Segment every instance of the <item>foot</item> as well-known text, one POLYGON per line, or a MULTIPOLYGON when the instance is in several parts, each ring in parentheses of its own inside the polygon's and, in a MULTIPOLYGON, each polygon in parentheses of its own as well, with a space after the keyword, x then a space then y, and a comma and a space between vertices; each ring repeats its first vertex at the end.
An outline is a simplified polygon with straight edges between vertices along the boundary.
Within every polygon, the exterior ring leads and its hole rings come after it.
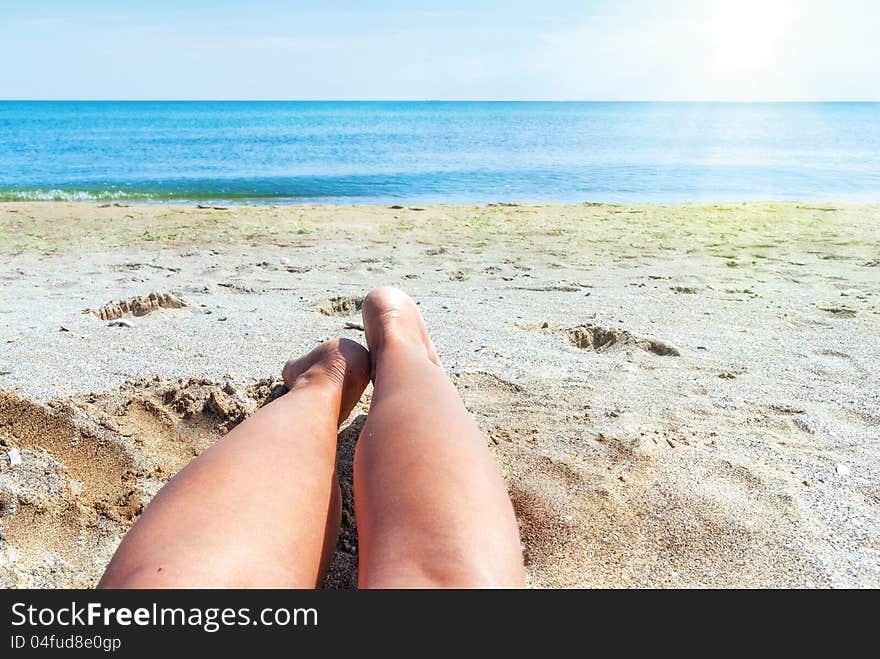
POLYGON ((441 367, 441 363, 437 354, 419 310, 412 298, 400 289, 389 287, 381 287, 372 290, 366 297, 362 309, 362 315, 367 344, 374 362, 388 345, 400 345, 420 351, 424 351, 430 361, 441 367))
POLYGON ((338 387, 341 393, 341 400, 339 418, 340 423, 347 418, 358 401, 370 379, 370 356, 366 349, 357 342, 345 338, 328 340, 305 355, 287 362, 283 368, 282 377, 287 387, 292 390, 296 387, 312 385, 338 387))

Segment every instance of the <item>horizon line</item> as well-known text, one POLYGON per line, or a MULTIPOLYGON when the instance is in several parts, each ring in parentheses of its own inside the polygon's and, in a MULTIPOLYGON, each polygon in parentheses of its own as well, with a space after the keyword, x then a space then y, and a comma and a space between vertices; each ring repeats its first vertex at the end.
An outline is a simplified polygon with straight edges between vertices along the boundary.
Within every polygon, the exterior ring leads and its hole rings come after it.
POLYGON ((838 99, 834 100, 782 99, 748 100, 714 99, 466 99, 428 99, 406 98, 370 99, 348 98, 281 99, 239 98, 26 98, 0 98, 0 102, 176 102, 185 103, 208 102, 303 103, 337 103, 341 102, 358 103, 582 103, 633 104, 638 103, 701 104, 804 104, 880 103, 880 99, 838 99))

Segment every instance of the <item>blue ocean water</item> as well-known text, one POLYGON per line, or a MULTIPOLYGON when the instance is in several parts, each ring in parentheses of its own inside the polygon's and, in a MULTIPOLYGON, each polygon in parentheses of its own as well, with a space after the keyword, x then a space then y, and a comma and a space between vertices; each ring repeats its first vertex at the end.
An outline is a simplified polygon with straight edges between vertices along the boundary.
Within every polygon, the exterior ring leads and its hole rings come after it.
POLYGON ((52 102, 0 101, 0 199, 175 200, 275 203, 312 201, 337 203, 545 201, 646 202, 761 200, 779 199, 880 200, 880 103, 769 104, 484 102, 52 102))

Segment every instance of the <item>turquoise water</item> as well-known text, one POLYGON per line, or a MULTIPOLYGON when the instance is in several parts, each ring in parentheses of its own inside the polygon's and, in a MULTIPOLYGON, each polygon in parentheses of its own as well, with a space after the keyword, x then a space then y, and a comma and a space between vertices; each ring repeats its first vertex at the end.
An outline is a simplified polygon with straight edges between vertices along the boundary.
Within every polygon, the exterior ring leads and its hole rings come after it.
POLYGON ((173 200, 273 203, 313 201, 337 203, 547 201, 662 202, 791 199, 880 200, 880 103, 805 104, 361 102, 0 102, 0 199, 173 200))

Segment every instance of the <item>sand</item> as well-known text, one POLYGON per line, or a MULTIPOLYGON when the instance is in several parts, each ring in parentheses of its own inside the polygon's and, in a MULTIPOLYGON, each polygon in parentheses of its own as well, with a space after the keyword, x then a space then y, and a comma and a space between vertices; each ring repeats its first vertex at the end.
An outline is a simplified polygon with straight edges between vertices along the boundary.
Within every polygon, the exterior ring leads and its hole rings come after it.
MULTIPOLYGON (((879 587, 880 570, 880 206, 804 203, 689 206, 515 205, 405 207, 243 206, 221 210, 157 205, 103 207, 68 203, 0 203, 0 585, 7 587, 93 587, 125 531, 156 492, 183 464, 284 388, 279 379, 283 361, 334 335, 363 340, 357 306, 364 293, 380 283, 401 286, 418 300, 447 371, 480 425, 509 487, 520 523, 530 587, 879 587)), ((327 586, 347 588, 356 584, 357 538, 350 502, 351 455, 368 407, 369 391, 340 432, 340 473, 347 498, 343 530, 327 586)))

